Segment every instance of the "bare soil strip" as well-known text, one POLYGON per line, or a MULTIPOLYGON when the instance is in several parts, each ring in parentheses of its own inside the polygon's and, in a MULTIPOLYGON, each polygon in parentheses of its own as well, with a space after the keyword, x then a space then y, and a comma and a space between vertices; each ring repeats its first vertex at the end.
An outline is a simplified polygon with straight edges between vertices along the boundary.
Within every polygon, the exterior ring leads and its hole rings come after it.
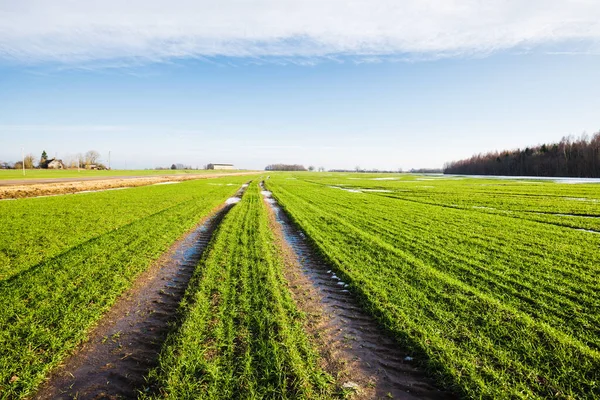
MULTIPOLYGON (((136 398, 139 391, 144 391, 146 373, 156 365, 159 352, 169 330, 169 324, 175 317, 178 306, 193 273, 214 232, 228 211, 234 206, 235 202, 228 201, 182 239, 175 243, 167 253, 137 279, 132 289, 121 297, 90 334, 90 340, 85 343, 50 376, 34 398, 39 399, 121 399, 136 398)), ((240 198, 245 189, 245 185, 235 196, 240 198)))
POLYGON ((382 398, 407 399, 454 399, 453 395, 436 388, 432 379, 428 378, 423 370, 414 364, 410 354, 380 328, 372 317, 364 312, 350 292, 345 287, 345 283, 340 280, 321 257, 317 255, 302 232, 295 226, 268 191, 262 191, 273 212, 273 227, 280 240, 289 267, 286 275, 293 295, 298 305, 309 317, 307 329, 316 342, 324 359, 324 368, 337 379, 342 390, 355 393, 353 398, 365 399, 382 398))
POLYGON ((256 172, 240 172, 234 173, 195 174, 154 176, 89 177, 75 178, 42 179, 20 180, 0 180, 0 199, 11 199, 55 195, 70 194, 87 191, 95 191, 119 188, 124 188, 151 185, 156 183, 175 182, 197 179, 206 179, 230 176, 256 175, 256 172))

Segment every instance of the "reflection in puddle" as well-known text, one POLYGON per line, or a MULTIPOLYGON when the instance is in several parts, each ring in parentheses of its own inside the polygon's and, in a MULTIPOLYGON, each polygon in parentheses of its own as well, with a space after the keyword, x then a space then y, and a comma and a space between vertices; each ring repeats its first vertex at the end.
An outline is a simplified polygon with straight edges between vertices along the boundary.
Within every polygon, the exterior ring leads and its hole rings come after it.
POLYGON ((138 391, 144 388, 147 383, 145 378, 148 371, 156 365, 158 355, 191 277, 214 232, 228 211, 233 207, 231 199, 240 199, 244 189, 240 189, 234 198, 228 199, 226 205, 174 246, 165 255, 157 271, 145 278, 138 280, 140 286, 127 295, 122 297, 100 322, 99 327, 91 333, 89 342, 71 357, 65 361, 62 373, 53 375, 35 398, 70 398, 97 399, 137 398, 138 391))

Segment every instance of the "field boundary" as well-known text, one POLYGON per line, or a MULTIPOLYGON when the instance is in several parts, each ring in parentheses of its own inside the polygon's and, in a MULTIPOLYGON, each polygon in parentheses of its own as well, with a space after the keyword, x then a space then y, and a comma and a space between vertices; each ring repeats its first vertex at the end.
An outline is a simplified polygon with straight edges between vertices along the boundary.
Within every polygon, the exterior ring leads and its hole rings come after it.
POLYGON ((82 192, 107 190, 112 189, 137 187, 169 182, 180 182, 199 179, 209 179, 236 176, 257 175, 258 172, 250 172, 222 173, 209 174, 148 176, 139 176, 129 177, 125 176, 107 177, 93 177, 50 179, 32 180, 32 182, 23 183, 23 181, 0 180, 0 199, 14 199, 74 194, 82 192))

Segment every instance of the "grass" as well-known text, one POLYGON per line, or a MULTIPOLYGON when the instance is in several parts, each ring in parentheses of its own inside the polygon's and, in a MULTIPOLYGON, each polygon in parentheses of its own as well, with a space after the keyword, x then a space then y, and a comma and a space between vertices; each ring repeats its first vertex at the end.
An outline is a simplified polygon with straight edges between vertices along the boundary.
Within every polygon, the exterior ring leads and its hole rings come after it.
MULTIPOLYGON (((270 173, 266 186, 373 316, 445 387, 467 398, 575 398, 600 398, 600 184, 567 185, 550 182, 384 174, 270 173)), ((237 190, 246 177, 230 177, 102 192, 0 202, 0 363, 0 398, 29 398, 46 375, 86 338, 86 333, 125 290, 170 245, 237 190)), ((148 377, 152 390, 139 395, 144 398, 274 398, 304 399, 337 397, 334 381, 319 367, 319 356, 303 328, 307 318, 296 308, 283 275, 284 263, 269 225, 268 212, 255 181, 223 220, 189 283, 175 323, 161 352, 159 364, 148 377)))
POLYGON ((240 170, 113 170, 87 170, 83 169, 79 171, 75 169, 60 170, 42 169, 25 170, 25 176, 21 170, 0 170, 0 180, 44 179, 71 178, 77 178, 131 176, 138 176, 145 177, 169 175, 190 175, 197 174, 208 175, 218 173, 231 173, 240 172, 240 170))
POLYGON ((394 180, 373 180, 378 177, 353 174, 281 174, 272 176, 267 182, 269 189, 332 264, 373 315, 419 357, 430 373, 446 386, 468 397, 483 398, 592 398, 600 396, 600 268, 600 234, 580 229, 598 230, 600 185, 565 185, 548 182, 528 184, 519 181, 393 176, 394 180))
POLYGON ((153 186, 114 191, 0 202, 0 224, 3 228, 0 234, 0 350, 0 398, 19 398, 31 395, 47 373, 86 337, 86 332, 130 285, 137 275, 143 271, 156 259, 180 236, 195 225, 237 190, 245 178, 240 176, 207 181, 191 181, 173 185, 153 186))
POLYGON ((242 200, 226 216, 198 267, 187 290, 180 312, 179 326, 170 336, 160 356, 160 366, 151 373, 151 380, 158 389, 153 398, 197 399, 230 399, 234 398, 255 399, 269 398, 288 399, 331 398, 330 378, 318 367, 317 356, 303 329, 304 316, 295 306, 283 277, 283 261, 274 243, 274 237, 269 227, 266 207, 260 196, 257 183, 252 183, 242 200))

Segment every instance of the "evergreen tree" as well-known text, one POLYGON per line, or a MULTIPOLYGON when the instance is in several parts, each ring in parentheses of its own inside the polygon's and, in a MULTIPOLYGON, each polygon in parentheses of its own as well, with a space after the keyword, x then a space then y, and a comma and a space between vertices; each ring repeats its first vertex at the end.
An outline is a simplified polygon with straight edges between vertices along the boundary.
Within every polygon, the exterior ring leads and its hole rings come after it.
POLYGON ((45 149, 42 153, 39 164, 40 169, 41 168, 47 168, 48 164, 48 157, 46 152, 45 149))

